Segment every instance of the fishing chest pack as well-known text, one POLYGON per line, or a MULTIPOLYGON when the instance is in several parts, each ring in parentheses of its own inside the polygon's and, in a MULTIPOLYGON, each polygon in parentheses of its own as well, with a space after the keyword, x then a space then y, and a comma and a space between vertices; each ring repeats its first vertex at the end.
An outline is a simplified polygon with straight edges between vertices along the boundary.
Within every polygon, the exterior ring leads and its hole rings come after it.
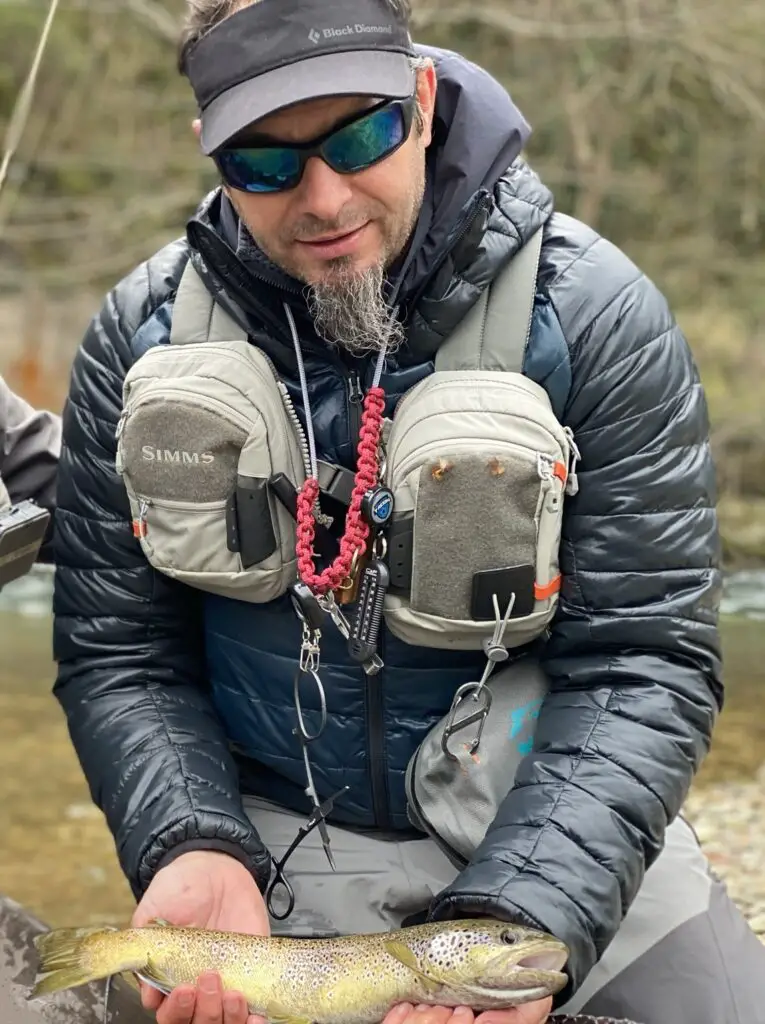
MULTIPOLYGON (((384 602, 384 621, 391 633, 409 645, 486 652, 485 677, 457 695, 450 716, 436 726, 411 762, 406 784, 415 823, 443 840, 461 861, 476 844, 513 779, 507 720, 514 702, 541 698, 546 683, 540 672, 521 694, 515 686, 511 651, 543 635, 556 611, 560 586, 559 549, 564 503, 577 489, 577 449, 571 431, 557 420, 546 391, 521 373, 532 322, 542 235, 541 228, 503 269, 437 351, 434 371, 401 398, 384 430, 384 484, 393 494, 393 513, 386 530, 389 585, 384 602), (479 758, 472 742, 449 747, 448 740, 461 726, 479 722, 483 749, 507 747, 505 757, 479 758), (450 835, 449 814, 458 819, 466 801, 484 808, 469 838, 450 835)), ((189 260, 182 275, 174 305, 170 344, 152 347, 136 361, 125 377, 116 462, 129 498, 134 532, 148 561, 160 572, 198 589, 256 604, 280 598, 297 579, 295 497, 311 469, 305 434, 286 389, 268 358, 212 297, 189 260)), ((324 486, 337 477, 338 468, 319 462, 319 483, 324 486)))

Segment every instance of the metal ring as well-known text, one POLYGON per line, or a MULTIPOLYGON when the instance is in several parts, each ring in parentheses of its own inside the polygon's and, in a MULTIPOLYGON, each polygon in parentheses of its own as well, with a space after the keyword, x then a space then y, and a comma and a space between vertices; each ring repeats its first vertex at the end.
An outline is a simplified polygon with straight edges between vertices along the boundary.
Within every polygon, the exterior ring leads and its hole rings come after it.
POLYGON ((311 742, 317 739, 323 732, 327 722, 327 714, 326 695, 318 673, 313 669, 299 670, 294 676, 293 689, 294 702, 297 713, 298 721, 297 732, 305 742, 311 742), (306 729, 300 697, 300 680, 305 675, 310 676, 314 682, 320 695, 320 705, 321 723, 319 728, 313 735, 306 729))
POLYGON ((295 895, 291 884, 286 877, 284 873, 284 866, 282 862, 279 868, 279 872, 269 886, 267 893, 267 908, 270 915, 275 919, 281 921, 285 920, 292 914, 295 904, 295 895), (274 908, 274 899, 276 892, 279 887, 283 889, 286 895, 287 908, 282 912, 276 912, 274 908))

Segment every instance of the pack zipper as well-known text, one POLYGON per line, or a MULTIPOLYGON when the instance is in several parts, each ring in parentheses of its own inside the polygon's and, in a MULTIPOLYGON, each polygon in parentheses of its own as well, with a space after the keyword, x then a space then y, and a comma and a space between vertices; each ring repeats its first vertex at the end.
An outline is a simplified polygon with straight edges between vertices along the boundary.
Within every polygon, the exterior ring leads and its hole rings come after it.
MULTIPOLYGON (((296 432, 306 477, 310 477, 312 473, 310 458, 310 451, 306 434, 286 385, 281 379, 271 358, 262 349, 260 350, 272 373, 286 413, 296 432)), ((314 511, 317 522, 329 529, 335 520, 322 511, 318 495, 314 507, 314 511)))

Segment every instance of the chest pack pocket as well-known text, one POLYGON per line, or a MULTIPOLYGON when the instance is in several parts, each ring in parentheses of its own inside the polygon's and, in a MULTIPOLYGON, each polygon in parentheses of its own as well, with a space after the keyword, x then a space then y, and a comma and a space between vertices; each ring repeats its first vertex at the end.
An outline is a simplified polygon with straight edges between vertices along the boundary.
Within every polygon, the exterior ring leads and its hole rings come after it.
POLYGON ((266 602, 280 596, 296 576, 295 525, 288 511, 271 496, 267 483, 274 474, 284 474, 298 489, 305 478, 305 449, 303 433, 284 384, 279 381, 267 357, 250 342, 236 323, 214 302, 189 261, 181 279, 175 305, 170 343, 150 349, 128 370, 123 389, 123 412, 117 428, 117 468, 125 484, 133 518, 133 531, 150 563, 161 572, 198 588, 252 602, 266 602))
POLYGON ((571 431, 559 423, 545 390, 521 373, 531 326, 542 237, 541 229, 517 254, 443 344, 436 355, 434 372, 406 393, 395 410, 386 440, 387 486, 393 491, 395 512, 388 536, 391 587, 386 598, 385 617, 390 632, 413 645, 476 650, 494 643, 506 648, 525 644, 541 635, 555 613, 560 585, 558 556, 564 498, 577 490, 575 467, 578 454, 571 431))

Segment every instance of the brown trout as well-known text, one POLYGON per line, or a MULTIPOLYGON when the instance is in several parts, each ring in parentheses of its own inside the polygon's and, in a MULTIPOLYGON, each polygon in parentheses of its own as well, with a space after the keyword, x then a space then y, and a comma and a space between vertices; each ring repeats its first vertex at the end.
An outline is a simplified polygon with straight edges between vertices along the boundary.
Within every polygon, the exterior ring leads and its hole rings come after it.
POLYGON ((85 984, 129 971, 166 994, 181 984, 194 984, 203 970, 219 972, 224 990, 237 990, 245 996, 251 1013, 260 1014, 276 1024, 376 1024, 396 1003, 407 1002, 452 1006, 467 1005, 477 1011, 510 1007, 559 992, 568 979, 561 971, 569 955, 565 945, 551 936, 526 928, 488 920, 465 920, 414 926, 395 931, 334 938, 263 937, 172 926, 162 922, 135 929, 94 928, 53 930, 34 939, 40 959, 38 979, 30 998, 85 984))

